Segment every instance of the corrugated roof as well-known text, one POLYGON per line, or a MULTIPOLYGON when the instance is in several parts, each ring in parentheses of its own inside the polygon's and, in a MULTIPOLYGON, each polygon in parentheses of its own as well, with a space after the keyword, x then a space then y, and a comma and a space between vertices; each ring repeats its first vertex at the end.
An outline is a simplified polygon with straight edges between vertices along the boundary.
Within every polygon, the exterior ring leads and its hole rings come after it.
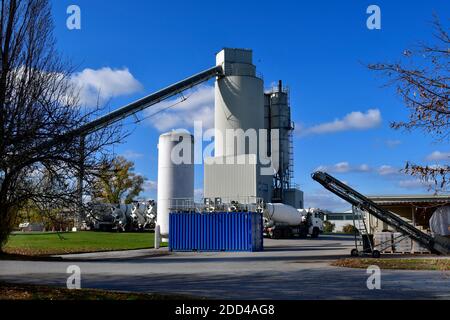
POLYGON ((441 204, 450 203, 450 195, 431 195, 378 195, 368 196, 368 198, 378 204, 399 204, 416 203, 420 203, 425 204, 423 203, 434 204, 441 204))

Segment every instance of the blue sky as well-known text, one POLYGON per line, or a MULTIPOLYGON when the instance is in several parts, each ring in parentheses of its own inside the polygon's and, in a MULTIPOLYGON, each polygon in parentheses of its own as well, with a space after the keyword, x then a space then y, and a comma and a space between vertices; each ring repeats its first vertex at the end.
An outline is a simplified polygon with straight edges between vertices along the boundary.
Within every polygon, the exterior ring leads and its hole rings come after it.
MULTIPOLYGON (((288 1, 155 1, 139 0, 121 1, 53 0, 55 33, 60 51, 78 67, 74 79, 84 86, 82 91, 86 104, 91 104, 96 89, 101 88, 102 102, 111 110, 170 84, 215 65, 215 54, 223 47, 240 47, 254 49, 254 62, 264 77, 266 87, 281 78, 290 88, 293 117, 299 133, 295 139, 295 180, 305 192, 306 205, 341 210, 349 206, 331 195, 309 177, 316 168, 326 169, 365 194, 401 194, 424 193, 428 190, 410 178, 396 173, 408 161, 433 164, 443 159, 450 150, 449 144, 437 143, 419 131, 408 133, 389 129, 390 121, 407 119, 407 112, 392 88, 381 87, 385 81, 364 67, 365 63, 398 60, 405 49, 430 38, 432 13, 437 12, 444 21, 450 11, 450 2, 438 0, 422 1, 288 1), (74 3, 81 8, 81 30, 68 30, 66 26, 66 8, 74 3), (381 8, 382 30, 368 30, 366 8, 374 3, 381 8)), ((148 178, 144 197, 155 198, 157 174, 157 140, 160 133, 172 127, 189 127, 189 118, 210 121, 213 104, 212 81, 194 90, 192 99, 162 115, 129 127, 133 133, 125 143, 114 147, 114 153, 124 155, 136 162, 136 171, 148 178)), ((202 186, 202 169, 199 165, 196 169, 196 188, 200 195, 202 186)))

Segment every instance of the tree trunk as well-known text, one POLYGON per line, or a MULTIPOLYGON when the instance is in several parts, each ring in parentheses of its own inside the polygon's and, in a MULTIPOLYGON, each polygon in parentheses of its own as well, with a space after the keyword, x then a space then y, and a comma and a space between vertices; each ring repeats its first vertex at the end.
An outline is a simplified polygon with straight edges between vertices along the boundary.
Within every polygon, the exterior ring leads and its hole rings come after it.
POLYGON ((3 250, 3 248, 6 244, 8 240, 9 234, 13 231, 14 227, 14 223, 16 219, 17 210, 13 209, 14 208, 9 208, 3 205, 4 206, 0 206, 0 254, 3 250))

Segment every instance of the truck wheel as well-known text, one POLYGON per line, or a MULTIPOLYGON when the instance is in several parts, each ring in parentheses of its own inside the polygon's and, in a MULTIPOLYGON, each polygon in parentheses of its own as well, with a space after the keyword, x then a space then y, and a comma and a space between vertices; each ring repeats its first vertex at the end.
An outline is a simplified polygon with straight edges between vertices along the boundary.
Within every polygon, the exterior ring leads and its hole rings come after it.
POLYGON ((381 254, 380 255, 380 251, 376 250, 373 250, 372 255, 372 257, 376 259, 380 258, 381 254))
POLYGON ((280 239, 282 236, 282 230, 278 229, 275 229, 273 232, 272 240, 273 239, 280 239))
POLYGON ((319 233, 320 233, 318 228, 314 228, 312 234, 311 233, 311 238, 317 238, 319 237, 319 233))
POLYGON ((284 229, 283 235, 283 239, 290 239, 292 236, 291 230, 290 229, 286 229, 285 231, 284 229))
POLYGON ((351 252, 351 256, 354 257, 358 257, 359 255, 358 250, 356 249, 352 249, 351 252))

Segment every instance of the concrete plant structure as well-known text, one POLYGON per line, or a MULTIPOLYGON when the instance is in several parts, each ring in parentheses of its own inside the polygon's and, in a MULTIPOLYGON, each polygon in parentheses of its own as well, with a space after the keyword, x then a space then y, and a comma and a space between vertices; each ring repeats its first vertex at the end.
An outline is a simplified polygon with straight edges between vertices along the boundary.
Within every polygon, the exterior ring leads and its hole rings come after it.
POLYGON ((223 76, 217 77, 215 85, 215 158, 205 159, 204 190, 204 197, 211 199, 220 198, 224 201, 232 200, 247 203, 254 203, 255 199, 261 199, 267 203, 275 202, 288 204, 296 208, 303 208, 303 193, 298 189, 294 188, 291 181, 293 176, 293 146, 291 141, 293 126, 291 120, 288 91, 282 87, 281 80, 277 89, 264 93, 264 82, 257 74, 253 59, 251 50, 226 48, 216 55, 216 65, 222 67, 223 76))

